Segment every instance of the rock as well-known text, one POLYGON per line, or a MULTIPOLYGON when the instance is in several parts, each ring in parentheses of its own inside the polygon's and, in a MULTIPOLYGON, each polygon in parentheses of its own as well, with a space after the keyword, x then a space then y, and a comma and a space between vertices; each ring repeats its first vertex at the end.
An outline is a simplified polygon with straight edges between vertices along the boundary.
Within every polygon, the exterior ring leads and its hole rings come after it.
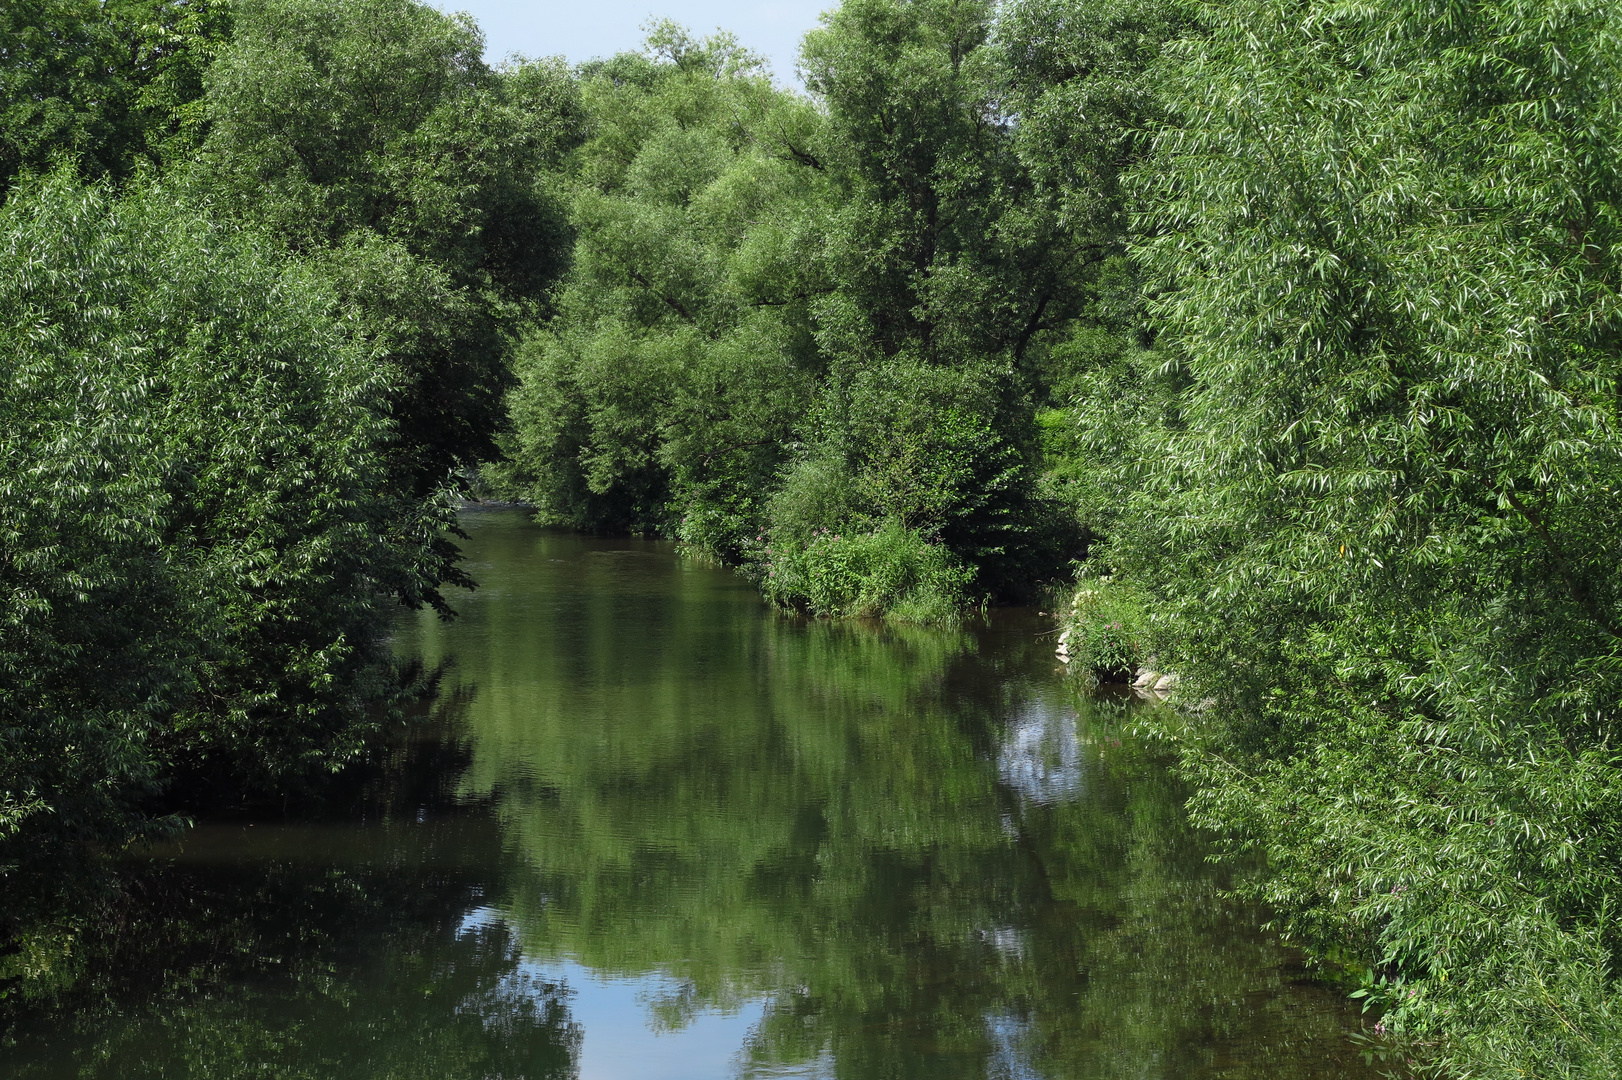
POLYGON ((1165 674, 1158 679, 1154 685, 1154 690, 1158 693, 1169 693, 1177 687, 1179 680, 1175 674, 1165 674))
POLYGON ((1134 689, 1146 689, 1154 685, 1160 677, 1158 673, 1146 667, 1140 670, 1132 684, 1134 689))

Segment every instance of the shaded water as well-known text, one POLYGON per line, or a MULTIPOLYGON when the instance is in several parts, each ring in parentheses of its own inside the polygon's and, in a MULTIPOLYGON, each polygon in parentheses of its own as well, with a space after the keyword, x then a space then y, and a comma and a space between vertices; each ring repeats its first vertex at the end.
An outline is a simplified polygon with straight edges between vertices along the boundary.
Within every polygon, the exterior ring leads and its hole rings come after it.
POLYGON ((28 1077, 580 1077, 586 1080, 753 1077, 1195 1080, 1368 1077, 1345 1035, 1356 1020, 1336 995, 1308 981, 1293 956, 1257 930, 1257 913, 1224 901, 1164 765, 1126 736, 1112 707, 1078 700, 1062 682, 1035 613, 997 612, 989 625, 958 633, 807 622, 774 615, 743 580, 650 542, 593 540, 541 531, 512 510, 467 513, 469 567, 484 587, 455 601, 463 616, 448 626, 425 615, 401 627, 401 650, 454 663, 432 732, 415 741, 351 809, 318 822, 203 825, 145 867, 128 937, 141 943, 105 1001, 19 1032, 0 1073, 28 1077))

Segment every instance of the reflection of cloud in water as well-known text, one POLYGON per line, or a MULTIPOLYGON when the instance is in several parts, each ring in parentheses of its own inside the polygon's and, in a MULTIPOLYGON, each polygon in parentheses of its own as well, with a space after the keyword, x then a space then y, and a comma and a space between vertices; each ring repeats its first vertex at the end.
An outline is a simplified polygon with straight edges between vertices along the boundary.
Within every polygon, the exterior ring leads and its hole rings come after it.
POLYGON ((1030 1021, 1005 1013, 994 1013, 986 1017, 987 1036, 991 1044, 991 1052, 986 1071, 987 1080, 1042 1080, 1042 1075, 1029 1063, 1026 1045, 1029 1037, 1030 1021))
POLYGON ((1077 718, 1074 709, 1058 700, 1039 698, 1027 703, 1010 721, 998 753, 998 766, 1002 781, 1019 792, 1023 800, 1041 805, 1051 805, 1072 801, 1080 795, 1083 781, 1081 748, 1077 730, 1077 718))
POLYGON ((1004 961, 1018 962, 1024 958, 1026 950, 1024 932, 1010 926, 1000 926, 978 931, 980 936, 1004 961))
MULTIPOLYGON (((630 975, 600 973, 572 959, 528 960, 503 989, 512 994, 535 985, 564 986, 571 1020, 584 1036, 575 1061, 578 1080, 719 1080, 730 1075, 755 1080, 778 1078, 801 1080, 831 1080, 834 1073, 832 1057, 826 1054, 812 1061, 776 1066, 750 1062, 748 1051, 755 1043, 770 1003, 763 997, 742 1000, 733 1008, 721 1009, 695 1000, 690 985, 662 970, 630 975)), ((506 922, 500 910, 489 906, 472 909, 461 919, 458 934, 479 933, 506 922)))
POLYGON ((469 910, 462 918, 456 932, 458 937, 470 933, 505 924, 505 920, 497 909, 486 905, 469 910))

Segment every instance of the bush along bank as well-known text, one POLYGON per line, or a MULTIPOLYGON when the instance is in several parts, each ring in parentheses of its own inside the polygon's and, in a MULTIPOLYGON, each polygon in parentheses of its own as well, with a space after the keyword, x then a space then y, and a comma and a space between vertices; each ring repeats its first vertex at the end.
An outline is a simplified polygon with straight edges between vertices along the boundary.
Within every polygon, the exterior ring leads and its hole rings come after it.
MULTIPOLYGON (((1244 886, 1273 909, 1285 934, 1362 986, 1357 994, 1382 1012, 1376 1051, 1443 1075, 1483 1078, 1622 1075, 1622 1006, 1616 981, 1622 937, 1622 567, 1615 555, 1622 500, 1617 291, 1622 282, 1622 176, 1614 167, 1622 107, 1612 89, 1622 64, 1622 12, 1612 3, 1451 5, 1414 0, 1368 7, 1247 0, 1200 9, 1193 31, 1155 61, 1161 107, 1148 153, 1126 180, 1143 210, 1132 257, 1145 278, 1156 360, 1124 454, 1087 443, 1125 399, 1089 398, 1077 406, 1079 473, 1121 496, 1098 527, 1088 562, 1148 598, 1157 665, 1177 672, 1198 712, 1143 720, 1179 748, 1196 820, 1261 871, 1244 886)), ((1122 663, 1111 617, 1072 632, 1073 644, 1106 672, 1122 663)))
MULTIPOLYGON (((1139 689, 1139 673, 1154 674, 1148 666, 1151 660, 1150 619, 1144 595, 1138 590, 1105 576, 1079 581, 1057 613, 1059 627, 1057 655, 1072 671, 1101 684, 1130 684, 1139 689)), ((1144 678, 1142 688, 1153 689, 1155 684, 1144 678)))
POLYGON ((404 681, 385 639, 393 608, 443 605, 438 586, 467 580, 457 567, 452 500, 458 475, 492 451, 513 325, 534 313, 568 251, 546 179, 557 149, 573 140, 573 75, 555 63, 486 68, 476 27, 413 0, 264 0, 236 5, 137 0, 111 5, 52 0, 0 12, 0 78, 20 103, 0 120, 0 689, 0 997, 71 980, 77 931, 66 921, 74 891, 96 891, 70 872, 184 824, 184 814, 307 798, 397 719, 404 681))
POLYGON ((780 605, 833 616, 860 617, 888 616, 899 621, 924 624, 954 622, 963 609, 974 575, 943 544, 927 540, 893 520, 875 531, 847 537, 821 530, 802 545, 783 540, 775 553, 769 545, 762 550, 757 572, 764 595, 780 605))

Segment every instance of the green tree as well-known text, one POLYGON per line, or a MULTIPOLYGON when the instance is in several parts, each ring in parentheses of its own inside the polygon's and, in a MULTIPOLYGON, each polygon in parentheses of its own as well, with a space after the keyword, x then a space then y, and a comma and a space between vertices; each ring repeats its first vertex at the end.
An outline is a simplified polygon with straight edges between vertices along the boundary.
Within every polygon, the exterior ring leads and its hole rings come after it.
POLYGON ((1125 260, 1126 208, 1117 175, 1142 152, 1133 134, 1154 111, 1145 69, 1176 24, 1167 5, 1025 3, 995 9, 977 3, 865 1, 843 5, 806 42, 807 84, 828 110, 829 122, 817 151, 839 194, 825 217, 828 293, 817 301, 818 339, 829 359, 830 374, 819 412, 776 505, 776 549, 803 549, 808 529, 847 535, 903 523, 921 542, 938 541, 977 575, 977 591, 1015 597, 1083 549, 1077 514, 1096 530, 1107 503, 1099 484, 1079 484, 1075 448, 1042 433, 1067 421, 1058 410, 1080 396, 1102 397, 1137 381, 1142 347, 1135 275, 1125 260))
POLYGON ((448 16, 413 0, 255 0, 237 7, 237 33, 207 73, 209 131, 193 179, 223 211, 269 234, 292 251, 329 260, 349 307, 384 354, 394 386, 396 484, 416 497, 426 497, 483 458, 494 457, 512 333, 521 319, 534 313, 567 254, 564 222, 550 187, 550 170, 577 135, 575 92, 570 74, 556 62, 526 62, 498 73, 482 62, 483 37, 465 16, 448 16))
MULTIPOLYGON (((1155 63, 1165 42, 1176 37, 1188 21, 1187 5, 1165 0, 1019 0, 1001 7, 996 30, 1001 108, 1017 118, 1012 145, 1034 190, 1020 211, 1027 230, 1045 247, 1069 252, 1070 273, 1062 291, 1073 317, 1034 334, 1025 356, 1035 394, 1046 484, 1079 520, 1087 545, 1110 538, 1140 479, 1142 461, 1154 452, 1141 445, 1166 418, 1167 396, 1176 384, 1157 373, 1163 360, 1154 351, 1154 328, 1143 311, 1141 274, 1127 256, 1132 207, 1121 176, 1149 151, 1144 134, 1161 112, 1155 63)), ((1109 557, 1095 551, 1095 568, 1109 557)))
POLYGON ((1616 1072, 1622 1048, 1613 988, 1619 845, 1614 751, 1622 588, 1614 552, 1619 485, 1617 317, 1618 79, 1622 29, 1614 4, 1282 4, 1264 1, 1201 8, 1199 29, 1167 52, 1156 73, 1168 116, 1133 183, 1148 217, 1141 249, 1167 354, 1181 370, 1180 421, 1152 442, 1152 475, 1122 536, 1120 560, 1157 589, 1179 660, 1210 705, 1187 734, 1201 818, 1265 853, 1274 872, 1265 892, 1297 934, 1327 955, 1373 965, 1392 1024, 1472 1076, 1598 1075, 1616 1072))
POLYGON ((775 600, 828 613, 955 610, 976 593, 1014 594, 1077 552, 1074 516, 1039 483, 1043 449, 1033 411, 1078 369, 1096 365, 1084 329, 1104 335, 1106 360, 1131 346, 1136 282, 1123 268, 1122 208, 1114 173, 1133 153, 1125 130, 1141 117, 1142 69, 1165 22, 1131 12, 1117 19, 1122 44, 1075 46, 1070 64, 1114 48, 1092 94, 1114 109, 1087 141, 1025 131, 1012 117, 1039 101, 1051 61, 1032 60, 1043 19, 1033 12, 992 46, 993 8, 978 3, 864 1, 843 6, 807 39, 804 60, 815 105, 774 89, 730 38, 695 42, 673 25, 656 28, 647 51, 587 68, 584 92, 593 135, 573 161, 577 267, 548 327, 527 343, 508 468, 486 470, 496 489, 532 498, 550 520, 592 528, 665 532, 755 568, 775 600))
POLYGON ((592 135, 571 159, 572 222, 578 234, 575 267, 558 301, 556 318, 526 341, 512 406, 517 427, 508 447, 512 464, 489 472, 498 485, 533 500, 547 519, 574 527, 665 532, 737 560, 757 533, 784 451, 807 407, 820 359, 810 337, 807 289, 799 269, 815 247, 803 217, 823 185, 794 155, 821 123, 806 101, 772 87, 762 62, 725 35, 695 41, 673 23, 654 27, 646 54, 624 54, 582 69, 582 93, 592 135))
POLYGON ((41 0, 0 12, 1 181, 13 184, 0 216, 0 333, 4 346, 0 489, 6 503, 0 550, 0 866, 17 914, 33 919, 27 895, 70 887, 55 862, 95 841, 113 849, 175 820, 155 813, 294 794, 360 755, 400 688, 385 641, 384 599, 441 605, 436 587, 456 575, 446 486, 494 445, 512 328, 537 310, 568 249, 548 170, 576 135, 573 77, 555 62, 486 69, 472 25, 407 0, 303 3, 206 4, 41 0), (55 148, 68 157, 48 178, 33 177, 55 148), (106 178, 85 191, 72 174, 106 178))
POLYGON ((828 173, 834 193, 821 222, 825 287, 815 304, 817 338, 830 370, 773 520, 777 549, 804 549, 808 525, 840 534, 870 533, 893 521, 912 531, 920 542, 938 541, 982 575, 981 589, 1012 585, 1020 574, 1004 565, 1018 562, 1040 510, 1031 500, 1036 464, 1030 402, 1018 368, 1034 335, 1065 313, 1053 304, 1067 248, 1056 244, 1049 259, 1014 222, 1031 188, 1011 145, 1011 129, 996 100, 991 5, 970 2, 863 0, 842 5, 806 38, 803 55, 808 87, 829 119, 813 149, 815 167, 828 173), (844 494, 835 501, 818 496, 831 488, 844 494))
POLYGON ((85 176, 127 178, 142 163, 158 165, 181 159, 194 150, 202 132, 202 72, 231 31, 229 7, 213 0, 15 0, 0 11, 0 197, 21 171, 45 171, 57 157, 67 157, 85 176))

